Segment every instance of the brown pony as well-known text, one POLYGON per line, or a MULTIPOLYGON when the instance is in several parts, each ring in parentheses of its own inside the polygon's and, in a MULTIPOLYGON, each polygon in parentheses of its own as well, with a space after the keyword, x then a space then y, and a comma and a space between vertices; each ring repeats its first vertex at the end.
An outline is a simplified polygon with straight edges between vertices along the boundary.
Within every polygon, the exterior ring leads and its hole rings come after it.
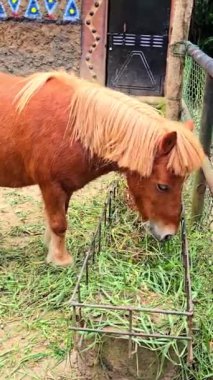
POLYGON ((186 175, 201 166, 204 158, 203 150, 191 130, 191 124, 174 122, 167 120, 151 107, 125 95, 88 82, 64 72, 52 72, 48 73, 40 73, 24 78, 0 74, 0 186, 11 187, 20 187, 39 184, 43 198, 47 217, 48 227, 46 236, 49 247, 47 262, 63 265, 71 264, 72 260, 65 247, 65 234, 67 227, 66 214, 71 194, 95 178, 111 171, 117 171, 126 174, 129 187, 138 208, 144 219, 150 221, 152 233, 158 240, 163 240, 176 233, 178 228, 181 210, 181 192, 186 175))

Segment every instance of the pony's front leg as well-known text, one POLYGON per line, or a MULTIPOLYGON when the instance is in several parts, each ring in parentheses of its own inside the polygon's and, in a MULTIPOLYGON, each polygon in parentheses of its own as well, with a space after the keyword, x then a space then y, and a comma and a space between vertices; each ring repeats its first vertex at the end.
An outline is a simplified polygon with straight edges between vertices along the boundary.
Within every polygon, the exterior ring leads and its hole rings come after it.
POLYGON ((47 221, 46 238, 46 242, 48 246, 48 253, 46 261, 49 263, 53 263, 57 265, 63 265, 61 266, 71 265, 73 261, 71 255, 67 251, 65 245, 65 236, 67 228, 66 213, 68 206, 70 195, 67 194, 58 186, 51 187, 47 188, 47 187, 41 189, 45 205, 46 217, 47 221))

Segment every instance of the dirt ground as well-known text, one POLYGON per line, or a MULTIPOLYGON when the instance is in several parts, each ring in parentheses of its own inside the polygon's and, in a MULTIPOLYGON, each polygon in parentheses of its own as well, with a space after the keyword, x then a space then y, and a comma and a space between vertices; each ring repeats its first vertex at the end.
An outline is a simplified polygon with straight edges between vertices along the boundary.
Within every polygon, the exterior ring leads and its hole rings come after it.
MULTIPOLYGON (((174 364, 166 360, 163 366, 162 375, 158 376, 157 374, 160 362, 159 355, 144 347, 133 346, 133 352, 131 356, 129 356, 128 345, 128 339, 106 336, 101 341, 100 345, 96 344, 94 348, 89 350, 85 349, 91 342, 84 342, 80 352, 73 350, 71 358, 72 367, 75 368, 78 373, 85 380, 133 380, 137 379, 142 380, 154 380, 158 378, 158 380, 173 380, 176 378, 178 371, 174 364)), ((175 356, 173 352, 173 359, 175 364, 175 356)))
MULTIPOLYGON (((47 71, 52 69, 63 68, 77 72, 79 71, 80 53, 81 55, 80 36, 81 29, 80 25, 74 24, 61 25, 53 24, 46 24, 31 22, 23 22, 5 21, 0 23, 0 71, 8 72, 18 74, 24 74, 31 73, 35 71, 47 71)), ((58 13, 58 17, 62 17, 63 11, 65 8, 66 0, 60 2, 60 8, 58 13)), ((20 15, 23 15, 29 1, 23 0, 21 6, 20 15)), ((10 14, 11 12, 7 1, 3 1, 7 13, 10 14)), ((44 15, 43 3, 41 4, 41 10, 44 15)), ((81 8, 81 2, 77 1, 79 9, 81 8)))

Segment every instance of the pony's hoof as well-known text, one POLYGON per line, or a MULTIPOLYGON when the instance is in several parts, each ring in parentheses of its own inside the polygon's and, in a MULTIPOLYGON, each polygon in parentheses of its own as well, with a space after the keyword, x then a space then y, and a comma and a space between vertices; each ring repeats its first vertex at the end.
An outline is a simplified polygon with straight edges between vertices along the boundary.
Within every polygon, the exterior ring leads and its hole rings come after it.
POLYGON ((73 257, 67 253, 66 255, 61 256, 61 257, 48 254, 46 260, 47 263, 59 266, 69 266, 73 264, 73 257))

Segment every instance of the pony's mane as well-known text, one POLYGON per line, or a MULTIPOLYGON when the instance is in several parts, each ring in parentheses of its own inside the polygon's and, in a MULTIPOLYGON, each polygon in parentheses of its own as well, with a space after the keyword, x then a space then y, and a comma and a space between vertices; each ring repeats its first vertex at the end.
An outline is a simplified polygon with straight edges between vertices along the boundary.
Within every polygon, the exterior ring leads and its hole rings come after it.
MULTIPOLYGON (((163 138, 168 132, 176 131, 177 135, 177 143, 168 156, 168 163, 167 168, 177 175, 183 176, 201 167, 205 155, 199 142, 192 132, 185 127, 182 123, 168 120, 161 116, 159 112, 151 106, 141 102, 134 98, 90 82, 77 78, 75 75, 64 72, 48 72, 35 74, 29 77, 25 78, 26 83, 17 96, 18 102, 18 108, 21 112, 28 103, 33 95, 42 88, 45 83, 51 79, 55 79, 71 87, 70 112, 67 128, 72 140, 80 140, 84 147, 90 151, 92 155, 96 155, 108 161, 117 162, 118 166, 139 172, 142 176, 150 176, 152 171, 154 161, 159 145, 163 138)), ((63 87, 60 94, 63 98, 63 87)))

